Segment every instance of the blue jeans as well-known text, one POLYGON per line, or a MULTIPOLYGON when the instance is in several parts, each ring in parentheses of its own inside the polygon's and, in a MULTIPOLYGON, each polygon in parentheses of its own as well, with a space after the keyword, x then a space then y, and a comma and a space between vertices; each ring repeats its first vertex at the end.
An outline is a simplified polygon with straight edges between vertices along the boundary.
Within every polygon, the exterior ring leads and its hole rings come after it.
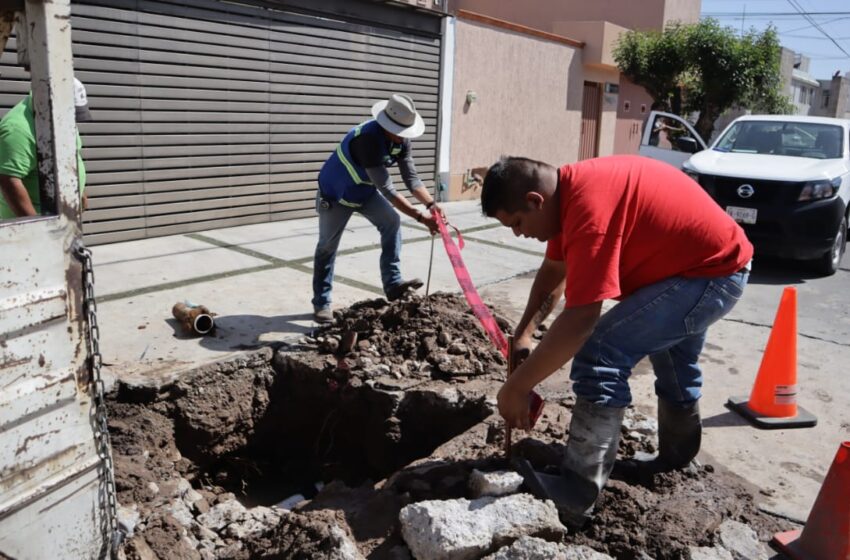
POLYGON ((401 283, 400 262, 399 258, 401 243, 400 218, 393 206, 376 190, 360 207, 354 208, 332 201, 329 207, 324 208, 318 192, 315 206, 319 217, 319 237, 314 256, 313 289, 312 305, 317 309, 330 307, 335 259, 338 246, 345 227, 354 212, 358 212, 367 218, 380 232, 381 242, 380 271, 384 291, 401 283))
POLYGON ((658 397, 684 407, 697 401, 701 397, 702 375, 698 362, 706 337, 707 329, 731 310, 742 295, 749 276, 748 271, 740 271, 727 277, 715 278, 671 278, 642 288, 619 303, 601 317, 592 334, 574 358, 571 373, 576 395, 595 404, 617 408, 628 406, 632 402, 628 379, 635 364, 648 355, 656 375, 655 390, 658 397))

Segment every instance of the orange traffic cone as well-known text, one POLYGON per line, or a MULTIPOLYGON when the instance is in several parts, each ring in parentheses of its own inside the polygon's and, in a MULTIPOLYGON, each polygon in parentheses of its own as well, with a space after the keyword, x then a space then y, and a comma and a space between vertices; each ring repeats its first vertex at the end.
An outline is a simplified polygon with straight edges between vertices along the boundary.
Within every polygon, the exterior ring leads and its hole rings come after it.
POLYGON ((797 320, 796 289, 792 287, 785 287, 753 389, 748 399, 743 397, 731 397, 727 403, 728 407, 744 416, 760 428, 789 428, 812 427, 816 425, 818 419, 797 405, 797 320))
POLYGON ((794 560, 850 560, 850 441, 846 441, 841 444, 808 518, 803 530, 790 531, 776 534, 772 543, 778 550, 794 560))

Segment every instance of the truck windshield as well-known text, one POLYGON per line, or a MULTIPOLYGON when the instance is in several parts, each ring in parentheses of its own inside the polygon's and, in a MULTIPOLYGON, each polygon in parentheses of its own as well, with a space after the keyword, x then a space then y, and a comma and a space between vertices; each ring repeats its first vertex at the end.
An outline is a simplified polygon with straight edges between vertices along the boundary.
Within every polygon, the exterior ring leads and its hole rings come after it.
POLYGON ((731 126, 714 147, 715 150, 726 152, 758 154, 766 154, 823 159, 841 158, 843 151, 842 129, 840 126, 802 122, 764 121, 739 121, 731 126))

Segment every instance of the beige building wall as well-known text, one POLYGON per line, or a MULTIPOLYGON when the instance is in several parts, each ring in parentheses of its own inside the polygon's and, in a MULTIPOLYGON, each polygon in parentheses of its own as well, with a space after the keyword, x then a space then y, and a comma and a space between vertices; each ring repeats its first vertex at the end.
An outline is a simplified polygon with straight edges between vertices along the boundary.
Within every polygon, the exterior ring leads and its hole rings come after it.
POLYGON ((644 88, 636 85, 621 75, 619 86, 616 131, 613 150, 615 154, 636 154, 639 148, 644 125, 651 110, 653 101, 644 88))
POLYGON ((450 0, 450 10, 462 9, 483 14, 545 31, 553 31, 553 22, 564 21, 606 21, 632 29, 662 29, 666 21, 676 20, 691 23, 698 21, 701 2, 697 0, 526 0, 519 1, 507 0, 450 0))
MULTIPOLYGON (((455 38, 456 52, 452 103, 451 174, 450 190, 454 199, 458 198, 459 183, 468 170, 489 166, 503 155, 524 156, 556 164, 575 161, 578 153, 583 75, 580 48, 539 37, 460 18, 456 22, 455 38), (474 92, 476 99, 471 103, 466 102, 468 92, 474 92)), ((465 198, 477 196, 477 192, 464 192, 465 198)))

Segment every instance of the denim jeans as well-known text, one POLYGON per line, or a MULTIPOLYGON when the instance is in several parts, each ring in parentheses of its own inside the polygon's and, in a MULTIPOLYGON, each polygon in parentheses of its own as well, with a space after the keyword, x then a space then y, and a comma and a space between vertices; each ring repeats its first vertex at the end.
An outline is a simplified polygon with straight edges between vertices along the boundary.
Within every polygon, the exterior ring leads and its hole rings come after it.
POLYGON ((367 218, 379 231, 381 238, 380 272, 384 291, 401 283, 400 262, 399 258, 401 243, 400 218, 393 206, 376 190, 359 208, 353 208, 334 201, 329 203, 329 207, 323 207, 320 195, 317 192, 316 208, 319 218, 319 237, 314 256, 313 289, 312 305, 317 309, 326 308, 330 305, 336 253, 342 234, 352 214, 358 212, 367 218))
POLYGON ((642 288, 616 305, 601 317, 592 334, 574 358, 571 373, 576 395, 595 404, 616 408, 628 406, 632 401, 628 380, 635 364, 648 355, 656 375, 655 390, 658 397, 681 406, 691 405, 701 397, 702 375, 698 362, 706 337, 707 329, 730 311, 741 297, 749 275, 748 271, 740 271, 727 277, 715 278, 671 278, 642 288))

